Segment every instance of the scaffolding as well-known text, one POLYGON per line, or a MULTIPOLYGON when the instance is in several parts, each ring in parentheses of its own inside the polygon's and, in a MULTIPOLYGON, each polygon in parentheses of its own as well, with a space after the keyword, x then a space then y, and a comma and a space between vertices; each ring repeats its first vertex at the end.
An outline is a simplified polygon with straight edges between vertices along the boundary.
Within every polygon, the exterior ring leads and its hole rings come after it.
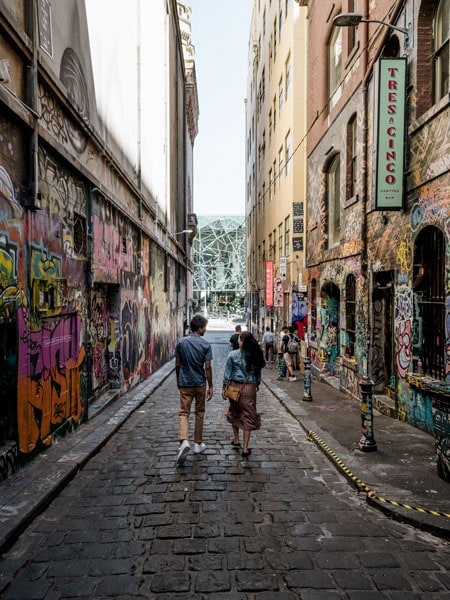
POLYGON ((246 280, 245 273, 245 254, 246 250, 245 227, 245 218, 241 216, 198 216, 198 232, 193 242, 194 276, 193 290, 196 311, 202 311, 207 317, 223 317, 232 318, 243 317, 246 280))

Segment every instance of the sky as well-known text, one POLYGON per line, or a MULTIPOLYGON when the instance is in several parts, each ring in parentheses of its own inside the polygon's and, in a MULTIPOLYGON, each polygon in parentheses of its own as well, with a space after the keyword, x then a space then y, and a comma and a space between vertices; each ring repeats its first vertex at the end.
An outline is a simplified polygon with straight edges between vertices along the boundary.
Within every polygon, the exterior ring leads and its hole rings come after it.
POLYGON ((195 47, 195 58, 199 105, 199 131, 194 146, 194 211, 198 216, 217 215, 245 215, 245 106, 248 52, 248 46, 253 0, 186 0, 191 7, 192 42, 195 47))

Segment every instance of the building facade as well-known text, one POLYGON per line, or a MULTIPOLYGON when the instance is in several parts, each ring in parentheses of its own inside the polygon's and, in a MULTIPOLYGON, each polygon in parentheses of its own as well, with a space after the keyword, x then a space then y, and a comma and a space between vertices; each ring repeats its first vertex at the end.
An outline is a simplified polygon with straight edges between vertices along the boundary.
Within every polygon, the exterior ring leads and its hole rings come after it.
MULTIPOLYGON (((308 4, 308 241, 307 252, 310 332, 312 357, 316 370, 326 376, 339 378, 340 387, 358 398, 360 377, 368 376, 373 382, 377 407, 432 433, 438 420, 442 431, 449 430, 448 412, 443 407, 448 400, 449 366, 449 268, 448 253, 449 143, 449 4, 447 0, 389 1, 344 0, 340 2, 309 0, 308 4), (332 20, 340 13, 359 13, 370 22, 344 27, 332 20)), ((438 453, 449 455, 449 448, 437 441, 438 453)))
POLYGON ((109 2, 107 12, 93 0, 70 0, 60 3, 3 0, 0 10, 0 351, 2 382, 0 401, 0 452, 9 456, 18 455, 23 461, 50 445, 55 438, 89 418, 89 406, 100 394, 126 392, 170 359, 188 311, 191 237, 175 235, 196 222, 192 210, 192 150, 197 129, 198 109, 192 49, 189 38, 189 9, 183 1, 132 2, 124 12, 122 2, 109 2), (183 40, 179 18, 183 20, 183 40))
POLYGON ((268 326, 278 331, 283 324, 297 323, 300 332, 306 326, 306 290, 307 276, 305 268, 305 220, 307 207, 306 192, 306 9, 291 0, 254 0, 250 35, 246 106, 246 214, 247 250, 247 327, 258 335, 268 326))

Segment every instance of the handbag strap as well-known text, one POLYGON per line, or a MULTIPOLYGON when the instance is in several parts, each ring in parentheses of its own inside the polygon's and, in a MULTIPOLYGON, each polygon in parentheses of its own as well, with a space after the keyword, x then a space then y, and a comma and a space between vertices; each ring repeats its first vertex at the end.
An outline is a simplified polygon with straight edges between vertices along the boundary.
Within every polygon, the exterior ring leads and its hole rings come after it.
POLYGON ((243 385, 245 385, 250 377, 252 373, 253 368, 250 372, 251 373, 248 373, 243 383, 243 385))

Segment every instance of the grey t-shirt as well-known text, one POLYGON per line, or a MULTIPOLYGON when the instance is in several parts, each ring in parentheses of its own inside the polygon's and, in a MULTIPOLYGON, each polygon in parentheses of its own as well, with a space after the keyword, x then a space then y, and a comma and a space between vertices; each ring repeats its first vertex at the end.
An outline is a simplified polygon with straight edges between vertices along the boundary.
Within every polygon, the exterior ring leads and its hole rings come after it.
POLYGON ((202 336, 196 333, 192 333, 178 341, 175 350, 175 357, 180 360, 179 385, 183 387, 193 387, 202 386, 206 381, 206 376, 204 366, 205 361, 212 361, 212 351, 209 342, 202 336))

